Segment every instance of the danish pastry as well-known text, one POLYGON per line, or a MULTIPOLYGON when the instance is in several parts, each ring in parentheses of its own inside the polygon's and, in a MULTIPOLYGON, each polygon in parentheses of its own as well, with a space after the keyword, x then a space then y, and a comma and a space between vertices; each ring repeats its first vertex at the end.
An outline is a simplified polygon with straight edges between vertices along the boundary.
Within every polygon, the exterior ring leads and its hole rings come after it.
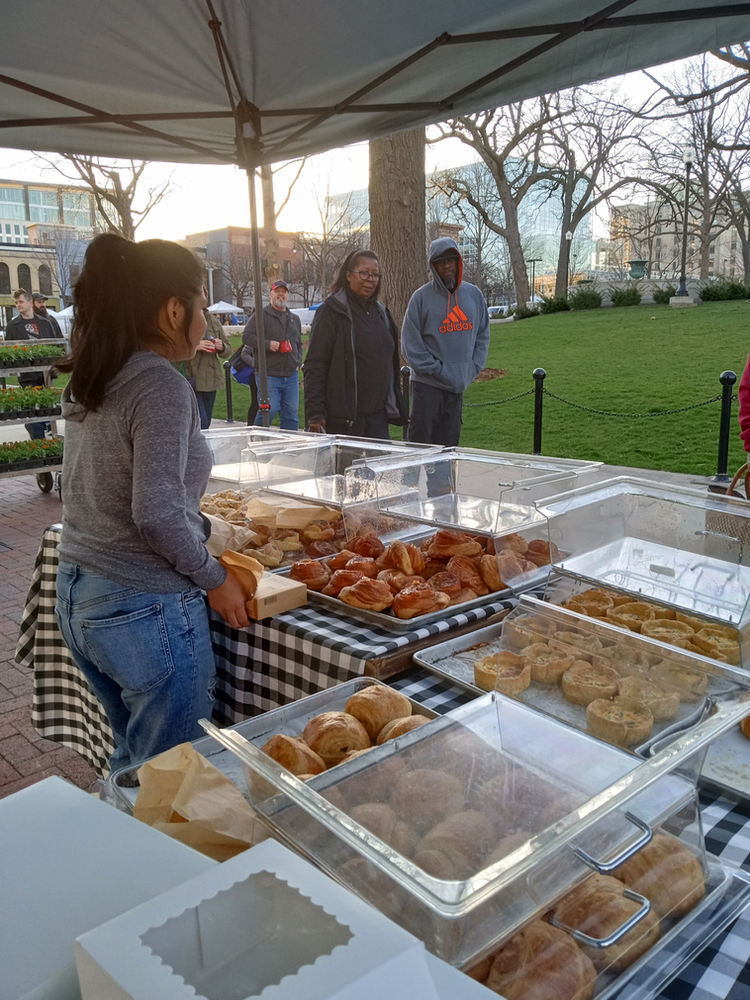
POLYGON ((366 525, 372 530, 365 532, 363 527, 353 538, 348 541, 347 546, 356 556, 366 557, 372 559, 376 559, 385 552, 385 546, 375 533, 371 525, 366 525))
POLYGON ((374 743, 378 735, 386 724, 397 719, 412 716, 412 705, 407 697, 394 689, 385 685, 372 684, 353 694, 348 700, 344 710, 359 720, 365 728, 371 741, 374 743))
POLYGON ((420 575, 426 580, 430 580, 434 575, 445 570, 446 568, 446 561, 433 558, 428 558, 420 575))
POLYGON ((354 750, 364 750, 372 745, 365 728, 360 721, 353 716, 343 712, 332 711, 323 713, 308 721, 303 733, 303 740, 324 762, 327 767, 332 767, 341 762, 346 755, 354 750))
POLYGON ((330 582, 330 574, 328 569, 322 562, 317 560, 304 559, 293 563, 290 568, 289 575, 291 579, 304 583, 309 590, 320 591, 330 582))
POLYGON ((498 554, 502 551, 512 551, 525 556, 530 546, 524 537, 516 533, 512 533, 489 540, 492 542, 491 553, 489 545, 487 551, 491 554, 498 554))
POLYGON ((441 610, 449 605, 451 599, 444 593, 434 589, 426 583, 413 584, 400 590, 392 599, 393 610, 395 615, 401 619, 410 619, 428 613, 441 610))
POLYGON ((459 580, 462 587, 471 589, 479 596, 483 596, 490 592, 479 571, 478 566, 472 557, 462 556, 454 556, 449 561, 446 568, 448 572, 454 574, 459 580))
POLYGON ((366 576, 374 580, 377 576, 379 571, 377 566, 375 560, 369 557, 355 555, 346 563, 344 568, 348 570, 357 570, 361 572, 366 576))
POLYGON ((386 583, 394 594, 405 587, 413 583, 419 583, 424 582, 421 576, 407 576, 400 571, 394 568, 379 571, 376 579, 386 583))
POLYGON ((433 558, 448 559, 457 555, 479 555, 483 552, 481 544, 466 534, 446 529, 438 529, 432 538, 427 550, 427 556, 433 558))
POLYGON ((480 572, 491 589, 506 589, 517 578, 527 572, 529 564, 523 556, 512 551, 505 551, 495 556, 497 571, 500 581, 500 587, 496 588, 491 585, 489 580, 484 576, 483 569, 487 565, 480 560, 480 572))
POLYGON ((341 601, 351 606, 379 612, 393 605, 394 597, 389 586, 382 581, 365 577, 351 586, 343 588, 338 596, 341 601))
POLYGON ((340 569, 333 572, 327 585, 322 589, 321 593, 328 596, 338 596, 341 590, 345 587, 351 586, 359 580, 364 578, 364 574, 359 570, 340 569))
POLYGON ((560 555, 559 549, 555 543, 539 539, 535 539, 528 543, 528 549, 525 554, 527 559, 539 567, 555 562, 559 561, 560 555))
POLYGON ((389 547, 389 551, 391 563, 394 568, 399 570, 408 576, 420 574, 424 568, 425 564, 425 560, 423 555, 417 547, 411 543, 406 543, 398 540, 391 543, 389 547))
POLYGON ((348 549, 344 549, 324 561, 329 571, 333 572, 344 568, 349 560, 354 557, 355 553, 348 549))
POLYGON ((448 606, 450 607, 476 600, 479 595, 470 588, 463 588, 458 594, 451 598, 448 606))
POLYGON ((461 582, 457 576, 446 569, 433 575, 428 581, 428 585, 435 590, 443 592, 452 598, 459 594, 463 588, 461 582))

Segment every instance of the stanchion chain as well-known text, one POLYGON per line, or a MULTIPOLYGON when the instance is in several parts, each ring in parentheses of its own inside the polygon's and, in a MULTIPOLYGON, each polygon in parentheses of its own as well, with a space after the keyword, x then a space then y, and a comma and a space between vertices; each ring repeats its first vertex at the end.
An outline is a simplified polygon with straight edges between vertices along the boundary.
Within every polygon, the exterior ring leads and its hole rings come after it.
POLYGON ((514 396, 483 403, 464 403, 462 408, 479 408, 496 405, 519 399, 534 393, 536 389, 531 389, 514 396))
MULTIPOLYGON (((601 410, 575 403, 558 396, 544 388, 543 393, 551 398, 574 408, 599 415, 614 417, 629 418, 650 418, 681 413, 705 406, 722 400, 722 396, 718 395, 708 400, 680 408, 649 413, 620 413, 601 410)), ((734 395, 733 399, 738 398, 734 395)))

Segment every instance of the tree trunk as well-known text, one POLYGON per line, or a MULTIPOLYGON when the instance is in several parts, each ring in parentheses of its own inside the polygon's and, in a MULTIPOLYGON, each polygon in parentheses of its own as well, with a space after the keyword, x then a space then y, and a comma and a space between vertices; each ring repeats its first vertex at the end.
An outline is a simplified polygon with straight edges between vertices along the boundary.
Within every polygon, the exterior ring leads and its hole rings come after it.
POLYGON ((273 173, 270 165, 264 165, 260 167, 262 192, 265 248, 267 261, 266 274, 270 286, 275 281, 282 277, 281 270, 280 251, 276 223, 276 214, 273 181, 273 173))
POLYGON ((369 211, 371 247, 378 255, 382 272, 381 298, 391 311, 400 328, 410 297, 427 279, 425 213, 425 130, 421 128, 370 141, 369 211))

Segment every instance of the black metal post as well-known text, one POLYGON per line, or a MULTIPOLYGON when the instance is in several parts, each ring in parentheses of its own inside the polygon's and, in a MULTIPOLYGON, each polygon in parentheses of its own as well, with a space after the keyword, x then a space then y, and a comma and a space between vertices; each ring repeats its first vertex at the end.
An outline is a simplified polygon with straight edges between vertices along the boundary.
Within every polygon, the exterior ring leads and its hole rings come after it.
POLYGON ((405 365, 400 368, 402 394, 404 399, 407 417, 408 418, 410 414, 410 380, 411 370, 409 366, 405 365))
POLYGON ((680 283, 675 297, 688 297, 688 292, 686 282, 686 266, 687 244, 688 221, 689 183, 692 161, 686 161, 686 171, 683 234, 682 253, 680 283))
POLYGON ((541 368, 537 368, 532 373, 535 383, 534 422, 533 455, 541 455, 542 421, 542 415, 543 397, 544 393, 543 384, 546 374, 545 370, 541 368))
POLYGON ((231 363, 227 360, 223 365, 225 377, 226 401, 227 416, 226 423, 230 424, 234 423, 233 416, 232 382, 231 369, 231 363))
POLYGON ((737 376, 735 372, 729 370, 723 372, 720 376, 720 381, 723 387, 722 391, 717 474, 712 478, 711 483, 730 483, 732 477, 728 475, 728 454, 730 438, 732 401, 732 388, 736 382, 737 376))

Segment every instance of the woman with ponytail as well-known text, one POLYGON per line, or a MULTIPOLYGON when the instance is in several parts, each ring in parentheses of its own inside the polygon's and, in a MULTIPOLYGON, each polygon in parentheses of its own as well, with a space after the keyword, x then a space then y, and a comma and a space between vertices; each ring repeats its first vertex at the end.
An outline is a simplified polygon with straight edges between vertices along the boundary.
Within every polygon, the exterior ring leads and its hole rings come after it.
POLYGON ((202 265, 190 250, 172 242, 151 240, 136 244, 110 233, 91 242, 75 290, 75 310, 70 353, 56 368, 71 375, 62 399, 66 429, 62 479, 63 527, 59 556, 57 617, 64 638, 76 662, 108 715, 116 743, 111 768, 136 762, 203 734, 196 720, 211 716, 216 671, 203 592, 211 605, 233 628, 248 625, 242 588, 206 550, 209 527, 198 506, 211 472, 212 456, 202 435, 194 391, 171 363, 193 359, 206 328, 202 265))

